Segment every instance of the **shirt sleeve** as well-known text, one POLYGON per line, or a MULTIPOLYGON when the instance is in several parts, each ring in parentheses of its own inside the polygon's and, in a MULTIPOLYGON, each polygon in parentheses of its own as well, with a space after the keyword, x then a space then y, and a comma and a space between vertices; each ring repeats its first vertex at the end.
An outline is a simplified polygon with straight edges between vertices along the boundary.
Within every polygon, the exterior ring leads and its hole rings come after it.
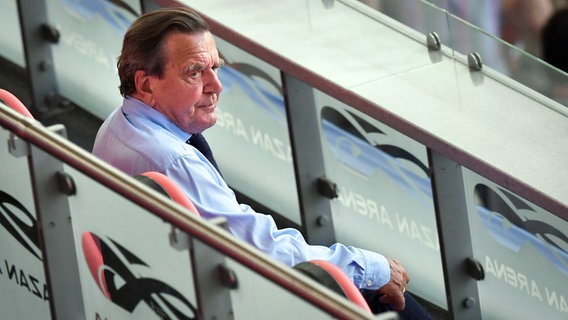
POLYGON ((229 231, 235 236, 277 260, 289 266, 293 266, 299 263, 315 259, 320 259, 328 261, 340 267, 354 282, 358 288, 374 290, 384 286, 390 279, 390 267, 388 261, 383 255, 370 251, 337 243, 331 246, 309 245, 299 231, 293 228, 278 229, 273 219, 270 215, 255 212, 250 206, 238 203, 234 193, 228 186, 212 165, 198 153, 192 153, 184 156, 167 167, 165 174, 178 183, 194 203, 203 218, 208 219, 216 217, 222 217, 226 219, 229 231))

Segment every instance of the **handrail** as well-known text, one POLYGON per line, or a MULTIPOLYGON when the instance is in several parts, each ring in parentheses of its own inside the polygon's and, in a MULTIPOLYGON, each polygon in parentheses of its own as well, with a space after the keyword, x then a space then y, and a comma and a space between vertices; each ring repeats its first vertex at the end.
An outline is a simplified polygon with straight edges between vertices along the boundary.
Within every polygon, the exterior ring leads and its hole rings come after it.
POLYGON ((210 223, 194 214, 187 214, 186 208, 137 181, 133 178, 116 169, 41 125, 0 103, 0 125, 8 130, 13 132, 23 139, 45 151, 146 209, 229 257, 251 269, 296 295, 334 316, 343 319, 374 319, 372 316, 346 299, 334 294, 329 290, 321 290, 323 287, 305 276, 294 271, 290 268, 264 255, 255 248, 234 237, 223 229, 210 223))

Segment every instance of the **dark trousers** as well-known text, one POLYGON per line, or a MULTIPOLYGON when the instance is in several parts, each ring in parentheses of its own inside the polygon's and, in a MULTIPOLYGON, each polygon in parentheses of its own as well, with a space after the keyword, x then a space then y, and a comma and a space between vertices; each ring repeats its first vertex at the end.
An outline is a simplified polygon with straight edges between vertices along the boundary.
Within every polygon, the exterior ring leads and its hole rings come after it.
MULTIPOLYGON (((404 292, 405 300, 405 309, 401 311, 397 311, 401 320, 410 320, 435 319, 409 294, 404 292)), ((379 300, 380 295, 376 291, 372 290, 361 290, 362 294, 369 305, 372 312, 376 314, 388 311, 394 311, 394 309, 388 305, 380 303, 379 300)))

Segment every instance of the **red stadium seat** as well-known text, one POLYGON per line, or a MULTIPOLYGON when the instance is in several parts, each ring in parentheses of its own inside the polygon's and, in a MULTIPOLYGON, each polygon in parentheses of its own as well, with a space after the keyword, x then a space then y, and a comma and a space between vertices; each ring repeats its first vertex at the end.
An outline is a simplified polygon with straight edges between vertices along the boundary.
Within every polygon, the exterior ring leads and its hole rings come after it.
POLYGON ((101 243, 99 238, 95 235, 90 232, 84 232, 82 235, 82 247, 85 258, 91 274, 93 278, 102 292, 108 299, 112 300, 108 288, 103 266, 104 266, 104 262, 103 251, 101 247, 101 243))
POLYGON ((23 115, 32 119, 34 119, 33 115, 32 115, 28 109, 18 98, 8 91, 3 89, 0 89, 0 100, 4 101, 5 103, 6 104, 23 115))
POLYGON ((198 215, 200 214, 197 209, 191 200, 187 196, 183 190, 172 180, 164 174, 158 172, 150 171, 151 172, 146 172, 134 178, 153 188, 158 191, 162 192, 181 205, 198 215))
POLYGON ((354 284, 352 280, 337 266, 327 261, 321 260, 313 260, 296 265, 294 268, 339 294, 344 296, 357 305, 370 313, 372 313, 369 306, 359 290, 354 284))

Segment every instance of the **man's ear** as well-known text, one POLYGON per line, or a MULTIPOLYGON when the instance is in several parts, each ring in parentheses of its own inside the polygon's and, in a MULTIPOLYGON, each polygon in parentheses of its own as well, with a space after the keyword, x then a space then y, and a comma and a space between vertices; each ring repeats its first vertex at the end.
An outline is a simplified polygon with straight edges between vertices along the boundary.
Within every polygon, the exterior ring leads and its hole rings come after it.
POLYGON ((136 70, 134 77, 135 86, 136 88, 137 98, 142 101, 146 104, 150 106, 154 106, 155 101, 151 85, 151 80, 149 75, 143 70, 136 70))

